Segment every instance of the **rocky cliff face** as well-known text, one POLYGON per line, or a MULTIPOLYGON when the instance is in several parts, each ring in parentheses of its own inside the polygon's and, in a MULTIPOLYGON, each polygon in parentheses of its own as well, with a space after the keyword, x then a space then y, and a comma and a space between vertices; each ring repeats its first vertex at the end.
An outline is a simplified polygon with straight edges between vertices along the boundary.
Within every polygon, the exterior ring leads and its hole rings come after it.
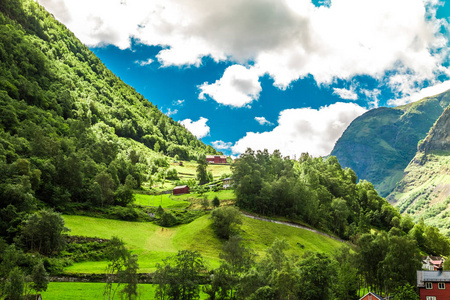
POLYGON ((450 105, 437 121, 433 127, 430 131, 423 143, 422 142, 417 149, 421 152, 428 153, 438 151, 450 151, 450 105))
POLYGON ((348 167, 354 170, 360 179, 365 179, 373 183, 378 192, 383 196, 387 196, 395 187, 398 182, 402 179, 404 170, 416 153, 418 142, 426 136, 432 126, 450 103, 450 90, 448 92, 400 107, 392 108, 380 108, 369 111, 353 121, 337 142, 331 154, 336 156, 343 167, 348 167))

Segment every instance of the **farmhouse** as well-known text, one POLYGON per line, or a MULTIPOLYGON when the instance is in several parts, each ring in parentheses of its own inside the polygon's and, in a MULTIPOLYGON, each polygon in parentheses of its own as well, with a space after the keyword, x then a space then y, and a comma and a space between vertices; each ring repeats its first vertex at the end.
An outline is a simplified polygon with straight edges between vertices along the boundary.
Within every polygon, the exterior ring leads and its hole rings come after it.
POLYGON ((361 298, 359 299, 362 300, 384 300, 384 298, 374 293, 370 292, 368 293, 361 298))
POLYGON ((224 155, 207 155, 206 158, 207 162, 213 164, 226 164, 227 162, 227 157, 224 155))
POLYGON ((182 185, 184 186, 176 186, 173 190, 173 195, 177 195, 186 194, 190 193, 190 190, 188 186, 186 185, 182 185))
POLYGON ((425 256, 424 258, 423 256, 422 262, 423 266, 422 267, 423 270, 432 270, 436 271, 440 268, 442 267, 444 260, 442 257, 436 256, 425 256))
POLYGON ((450 271, 442 271, 441 267, 438 271, 417 271, 417 286, 419 289, 420 300, 439 300, 450 299, 450 271))
POLYGON ((223 187, 223 189, 227 189, 231 187, 233 184, 233 180, 230 178, 224 178, 226 179, 222 179, 223 187))

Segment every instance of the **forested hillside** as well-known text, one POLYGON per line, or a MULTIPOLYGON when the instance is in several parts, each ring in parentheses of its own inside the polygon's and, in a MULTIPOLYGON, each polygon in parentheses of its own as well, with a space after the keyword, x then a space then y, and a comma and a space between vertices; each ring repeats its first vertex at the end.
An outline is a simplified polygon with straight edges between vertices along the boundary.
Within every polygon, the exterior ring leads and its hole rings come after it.
POLYGON ((342 167, 348 167, 355 171, 359 179, 364 179, 372 182, 381 196, 386 197, 403 177, 403 171, 416 153, 417 143, 424 138, 433 125, 450 103, 450 90, 445 93, 403 106, 392 108, 383 107, 371 110, 354 120, 346 130, 336 144, 331 154, 337 157, 342 167))
POLYGON ((199 154, 217 153, 211 146, 207 146, 197 139, 181 125, 163 114, 151 103, 107 69, 96 56, 71 33, 33 0, 2 0, 0 6, 0 235, 12 239, 23 216, 46 204, 63 211, 75 206, 102 206, 110 204, 125 204, 130 201, 132 188, 139 188, 143 180, 167 166, 163 154, 187 160, 196 159, 199 154))

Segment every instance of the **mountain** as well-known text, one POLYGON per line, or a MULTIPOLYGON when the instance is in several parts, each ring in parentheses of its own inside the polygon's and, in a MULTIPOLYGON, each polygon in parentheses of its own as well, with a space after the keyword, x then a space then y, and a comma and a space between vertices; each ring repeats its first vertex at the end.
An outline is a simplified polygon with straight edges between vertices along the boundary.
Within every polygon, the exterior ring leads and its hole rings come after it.
POLYGON ((450 91, 406 105, 393 108, 384 107, 371 110, 354 120, 336 143, 331 155, 336 156, 343 167, 348 167, 354 170, 360 179, 365 179, 373 183, 377 191, 383 196, 387 196, 395 187, 398 182, 402 179, 404 170, 416 153, 418 141, 425 138, 430 129, 450 103, 450 91))
POLYGON ((446 234, 450 233, 450 225, 447 221, 447 218, 450 214, 450 184, 450 105, 436 122, 424 140, 419 144, 417 153, 406 168, 404 172, 404 176, 395 189, 388 197, 389 201, 394 202, 401 212, 405 212, 412 215, 417 220, 423 217, 426 223, 440 228, 442 232, 446 234))
POLYGON ((72 207, 85 208, 115 204, 126 205, 130 200, 130 188, 140 188, 143 182, 157 175, 161 178, 168 177, 166 155, 186 160, 196 159, 199 154, 219 154, 216 150, 200 141, 181 125, 158 110, 155 106, 108 70, 97 57, 68 30, 33 0, 1 0, 0 5, 0 236, 13 237, 23 216, 39 207, 51 206, 64 211, 72 207))

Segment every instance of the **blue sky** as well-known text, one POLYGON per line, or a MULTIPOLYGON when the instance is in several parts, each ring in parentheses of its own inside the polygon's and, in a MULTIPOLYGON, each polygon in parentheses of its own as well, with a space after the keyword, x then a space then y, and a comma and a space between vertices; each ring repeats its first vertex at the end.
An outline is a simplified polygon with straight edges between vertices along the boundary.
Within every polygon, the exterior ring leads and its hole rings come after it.
POLYGON ((304 151, 316 156, 329 154, 335 142, 353 119, 372 108, 405 104, 450 89, 449 46, 450 4, 433 0, 343 0, 325 1, 293 0, 236 0, 222 1, 200 0, 100 0, 94 1, 38 0, 51 12, 100 58, 109 69, 153 103, 163 112, 180 122, 206 143, 229 155, 237 155, 249 147, 256 149, 280 149, 284 155, 298 156, 304 151))

